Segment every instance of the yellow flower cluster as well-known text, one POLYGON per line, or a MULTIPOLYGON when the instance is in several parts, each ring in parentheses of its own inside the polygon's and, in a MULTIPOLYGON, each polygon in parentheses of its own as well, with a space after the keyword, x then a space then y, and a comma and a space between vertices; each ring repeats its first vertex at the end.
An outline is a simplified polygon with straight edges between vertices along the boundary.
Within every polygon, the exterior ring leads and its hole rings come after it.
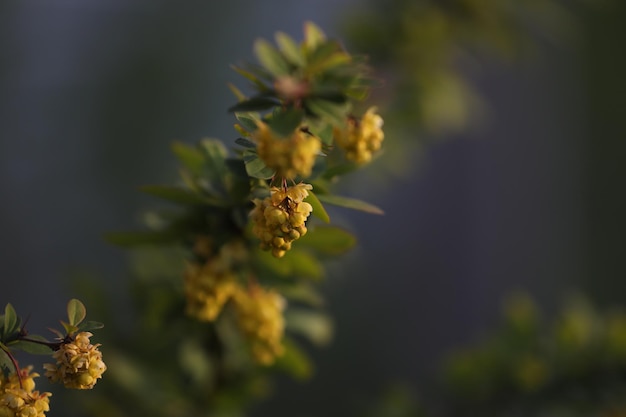
POLYGON ((80 332, 71 341, 61 344, 60 348, 51 355, 57 360, 56 364, 43 364, 46 371, 46 376, 53 382, 61 381, 66 388, 83 389, 91 389, 106 370, 107 368, 102 359, 102 353, 98 350, 99 344, 91 344, 89 338, 94 335, 89 332, 80 332))
POLYGON ((0 417, 45 417, 45 412, 49 411, 49 397, 52 395, 48 392, 41 393, 35 390, 35 385, 34 378, 40 375, 36 373, 31 373, 32 367, 28 367, 21 370, 19 377, 14 373, 5 378, 0 372, 0 417))
POLYGON ((250 340, 252 355, 257 362, 264 365, 270 365, 274 362, 276 357, 281 356, 284 352, 282 341, 285 326, 283 312, 286 303, 283 297, 275 291, 263 289, 257 285, 248 290, 240 287, 233 299, 235 303, 238 325, 246 337, 250 340))
POLYGON ((187 314, 200 320, 207 321, 215 320, 228 300, 232 297, 237 287, 236 278, 234 271, 238 263, 244 262, 249 253, 241 241, 235 241, 222 245, 217 256, 211 256, 210 242, 201 237, 197 239, 194 251, 207 259, 204 264, 192 263, 188 264, 184 277, 184 289, 187 302, 186 307, 187 314))
POLYGON ((384 137, 384 133, 382 129, 383 124, 383 120, 381 116, 375 113, 376 109, 373 107, 368 109, 361 119, 352 118, 348 119, 347 128, 345 129, 334 128, 334 137, 338 146, 345 150, 346 154, 346 158, 360 164, 366 163, 370 161, 373 153, 379 150, 384 137))
POLYGON ((321 149, 321 143, 317 138, 306 132, 301 129, 296 129, 289 138, 281 138, 272 132, 268 125, 262 122, 257 122, 257 130, 253 133, 253 137, 257 142, 257 151, 260 158, 270 169, 275 170, 278 177, 289 179, 293 179, 299 176, 305 178, 310 176, 317 156, 321 149))
POLYGON ((298 239, 307 232, 306 221, 312 210, 312 206, 308 203, 303 201, 308 195, 308 191, 313 187, 308 184, 299 184, 294 186, 283 189, 272 187, 270 196, 262 200, 258 199, 254 200, 255 207, 250 214, 253 221, 253 233, 261 240, 260 247, 264 250, 271 250, 273 255, 278 258, 282 257, 291 247, 292 242, 298 239))

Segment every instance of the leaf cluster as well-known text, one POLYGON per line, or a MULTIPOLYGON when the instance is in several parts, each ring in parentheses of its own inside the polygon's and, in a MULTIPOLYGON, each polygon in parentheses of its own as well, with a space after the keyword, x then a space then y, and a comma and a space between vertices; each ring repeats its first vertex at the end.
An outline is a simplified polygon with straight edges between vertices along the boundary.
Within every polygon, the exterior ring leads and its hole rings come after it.
POLYGON ((15 372, 16 362, 12 352, 21 351, 32 354, 50 355, 59 346, 62 341, 78 332, 95 330, 103 327, 102 323, 91 321, 85 321, 86 315, 86 308, 80 300, 72 299, 67 303, 67 321, 61 321, 64 332, 54 329, 48 329, 58 336, 57 341, 50 341, 46 337, 28 332, 25 325, 13 307, 9 302, 5 307, 4 314, 0 316, 0 366, 5 374, 15 372))
POLYGON ((542 320, 537 309, 526 295, 517 295, 508 301, 502 326, 487 339, 473 347, 458 351, 448 358, 445 368, 446 393, 443 400, 450 415, 510 415, 512 410, 524 410, 523 415, 596 415, 616 409, 624 409, 626 404, 623 400, 626 389, 626 316, 623 311, 596 312, 584 298, 574 297, 568 301, 554 321, 542 320))

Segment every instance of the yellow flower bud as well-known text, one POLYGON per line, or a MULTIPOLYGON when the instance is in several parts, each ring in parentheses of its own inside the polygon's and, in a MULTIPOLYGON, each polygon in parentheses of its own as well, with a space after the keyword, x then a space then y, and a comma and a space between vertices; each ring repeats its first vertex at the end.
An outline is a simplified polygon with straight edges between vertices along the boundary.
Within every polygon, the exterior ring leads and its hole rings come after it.
POLYGON ((272 364, 276 357, 284 353, 282 342, 285 324, 282 313, 285 307, 285 301, 277 292, 259 287, 254 287, 248 290, 240 287, 234 299, 234 304, 240 329, 250 342, 252 355, 258 363, 266 365, 272 364))
POLYGON ((360 120, 353 118, 349 119, 345 129, 334 128, 334 138, 338 146, 345 150, 346 158, 359 164, 363 164, 370 161, 374 152, 380 150, 382 142, 384 138, 384 133, 382 129, 383 123, 382 117, 375 113, 376 109, 373 107, 368 109, 360 120))
POLYGON ((317 138, 305 132, 300 129, 296 129, 289 137, 283 138, 278 136, 263 122, 257 122, 257 129, 253 134, 253 138, 258 142, 257 151, 259 156, 268 167, 276 171, 277 176, 287 179, 293 179, 299 176, 306 178, 311 175, 312 169, 316 158, 321 149, 321 143, 317 138))

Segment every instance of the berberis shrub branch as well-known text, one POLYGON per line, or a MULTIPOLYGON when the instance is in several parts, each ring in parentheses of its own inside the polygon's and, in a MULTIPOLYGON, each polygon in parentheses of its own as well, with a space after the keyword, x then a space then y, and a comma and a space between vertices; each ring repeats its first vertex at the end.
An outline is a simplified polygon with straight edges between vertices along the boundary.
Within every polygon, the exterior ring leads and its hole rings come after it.
POLYGON ((260 38, 253 47, 259 63, 232 67, 249 86, 229 86, 235 97, 229 110, 236 125, 231 140, 204 139, 193 145, 176 142, 171 148, 182 167, 179 184, 144 186, 141 191, 173 204, 148 213, 145 231, 110 233, 106 239, 115 244, 132 247, 131 253, 151 251, 140 270, 173 258, 170 267, 145 273, 135 286, 139 315, 133 336, 104 342, 111 347, 109 377, 98 395, 125 398, 117 404, 92 405, 93 412, 126 415, 214 415, 237 408, 259 394, 269 374, 280 370, 301 378, 310 374, 312 366, 300 344, 307 340, 319 345, 330 339, 331 320, 323 310, 323 299, 313 283, 324 276, 324 260, 342 255, 354 245, 356 239, 345 229, 332 225, 325 205, 334 205, 381 215, 380 208, 355 198, 332 194, 333 185, 344 175, 357 171, 379 156, 383 139, 383 121, 376 108, 363 104, 375 82, 364 59, 347 53, 338 41, 330 39, 313 23, 304 23, 304 40, 299 43, 280 31, 275 37, 275 44, 260 38), (169 404, 155 404, 155 391, 166 390, 169 404), (142 382, 128 384, 130 372, 142 382), (163 362, 164 353, 175 360, 163 362), (169 277, 164 269, 175 271, 169 277))

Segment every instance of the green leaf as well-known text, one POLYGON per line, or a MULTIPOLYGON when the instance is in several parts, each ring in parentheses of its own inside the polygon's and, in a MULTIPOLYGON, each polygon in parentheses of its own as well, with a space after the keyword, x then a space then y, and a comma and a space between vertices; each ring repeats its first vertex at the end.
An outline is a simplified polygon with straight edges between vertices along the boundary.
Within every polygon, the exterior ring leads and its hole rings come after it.
POLYGON ((283 137, 288 137, 301 125, 304 115, 304 111, 300 109, 290 108, 284 110, 280 110, 274 113, 268 123, 269 126, 274 132, 283 137))
POLYGON ((78 326, 78 330, 87 332, 89 331, 96 330, 100 329, 104 327, 104 324, 100 322, 94 321, 85 321, 87 322, 83 322, 78 326))
POLYGON ((315 74, 337 67, 351 63, 352 59, 350 55, 343 51, 338 42, 334 41, 328 41, 321 44, 307 56, 307 65, 306 70, 308 74, 315 74))
POLYGON ((270 97, 264 95, 262 96, 255 96, 243 101, 239 102, 228 109, 229 112, 246 112, 266 110, 274 107, 280 105, 280 102, 276 98, 270 97))
POLYGON ((312 375, 313 369, 313 365, 309 357, 290 339, 285 339, 283 345, 284 343, 285 350, 284 354, 277 358, 275 366, 280 369, 288 373, 295 378, 306 379, 312 375))
POLYGON ((233 70, 251 82, 258 90, 262 92, 266 92, 272 89, 262 81, 260 77, 269 76, 266 78, 271 78, 268 73, 266 75, 266 70, 259 67, 259 69, 252 69, 248 70, 234 66, 230 66, 233 70))
POLYGON ((277 259, 268 252, 259 250, 255 255, 255 260, 260 269, 268 271, 270 274, 281 277, 294 277, 316 279, 321 279, 324 275, 324 271, 321 262, 308 252, 307 252, 294 247, 288 251, 283 258, 277 259))
POLYGON ((11 348, 19 350, 32 354, 49 354, 53 352, 53 349, 49 346, 40 343, 29 341, 32 340, 43 342, 49 342, 46 338, 36 335, 29 335, 28 338, 29 340, 20 340, 10 344, 11 348))
POLYGON ((245 150, 243 155, 244 161, 248 175, 254 178, 264 179, 268 179, 272 177, 275 173, 273 169, 268 168, 262 160, 258 156, 256 152, 249 149, 245 150))
POLYGON ((181 237, 178 231, 166 229, 167 230, 153 231, 121 232, 114 232, 105 234, 104 238, 108 243, 125 247, 145 245, 160 245, 172 243, 179 241, 181 237))
POLYGON ((331 146, 334 138, 333 135, 333 125, 326 123, 319 123, 312 128, 312 133, 319 138, 323 145, 331 146))
POLYGON ((218 189, 213 190, 222 195, 225 193, 225 185, 224 180, 228 170, 225 162, 228 155, 227 149, 223 143, 216 139, 204 139, 200 141, 200 147, 204 154, 205 158, 204 170, 203 171, 205 176, 208 181, 210 186, 214 187, 218 187, 218 189))
POLYGON ((304 44, 308 50, 313 50, 320 44, 326 40, 326 37, 324 33, 318 26, 308 20, 304 25, 304 44))
POLYGON ((353 247, 356 243, 355 237, 350 233, 340 228, 332 226, 318 226, 299 239, 297 243, 300 245, 308 247, 319 253, 329 255, 339 255, 344 253, 353 247))
POLYGON ((181 164, 185 167, 192 173, 195 175, 200 175, 204 164, 204 160, 203 156, 200 151, 196 148, 188 145, 181 142, 175 142, 170 146, 173 152, 181 164))
POLYGON ((293 39, 286 34, 282 32, 277 32, 275 35, 275 40, 281 51, 288 61, 295 65, 299 66, 303 66, 305 63, 304 57, 299 46, 293 39))
POLYGON ((14 337, 19 330, 20 322, 19 318, 15 310, 9 302, 5 307, 4 322, 2 340, 6 341, 14 337))
POLYGON ((324 305, 324 298, 310 282, 311 281, 298 281, 298 282, 285 285, 278 284, 275 286, 278 291, 289 300, 295 301, 309 305, 313 307, 320 307, 324 305))
POLYGON ((73 334, 77 332, 78 331, 78 327, 69 323, 67 323, 63 321, 61 321, 61 325, 62 325, 67 335, 73 334))
POLYGON ((331 318, 327 315, 316 311, 299 309, 291 309, 286 312, 285 317, 287 329, 292 332, 297 332, 308 338, 310 341, 319 346, 327 345, 331 341, 333 333, 333 324, 331 318))
POLYGON ((259 119, 256 117, 250 115, 253 113, 235 113, 236 118, 241 124, 245 129, 251 132, 255 131, 257 128, 257 123, 259 119))
POLYGON ((287 252, 287 253, 280 261, 289 263, 292 274, 298 277, 304 277, 314 279, 321 279, 324 275, 324 270, 320 261, 311 254, 305 251, 294 248, 287 252))
POLYGON ((85 319, 86 315, 86 308, 80 300, 76 299, 71 299, 67 305, 67 311, 69 324, 73 326, 77 326, 85 319))
POLYGON ((350 64, 353 58, 348 54, 344 52, 340 51, 336 51, 331 54, 330 55, 318 58, 318 59, 306 69, 311 72, 321 72, 325 71, 344 65, 350 64))
POLYGON ((320 201, 315 194, 311 191, 309 191, 309 195, 304 201, 308 202, 312 206, 313 210, 312 213, 326 223, 330 223, 330 219, 328 214, 320 201))
POLYGON ((235 141, 235 143, 243 147, 250 148, 256 148, 256 143, 248 139, 239 137, 235 141))
POLYGON ((384 214, 384 211, 378 207, 372 204, 356 199, 352 198, 333 195, 325 194, 318 195, 319 200, 325 203, 366 212, 368 213, 381 215, 384 214))
POLYGON ((323 175, 323 178, 328 179, 333 179, 334 177, 344 175, 354 171, 362 166, 352 162, 348 162, 338 165, 336 165, 326 170, 323 175))
POLYGON ((275 76, 278 77, 288 75, 290 70, 289 65, 285 60, 280 52, 267 41, 263 39, 258 39, 254 45, 254 51, 260 63, 275 76))
MULTIPOLYGON (((13 362, 12 361, 9 355, 5 349, 9 350, 7 349, 9 348, 1 343, 0 344, 0 368, 4 374, 7 374, 15 371, 13 362)), ((1 373, 0 376, 2 376, 1 373)))
POLYGON ((155 197, 157 197, 168 201, 174 203, 186 205, 199 205, 208 204, 212 201, 198 194, 183 188, 172 186, 150 185, 140 187, 140 191, 155 197))
POLYGON ((228 83, 228 87, 236 98, 237 98, 238 101, 243 101, 247 98, 234 84, 230 83, 228 83))
POLYGON ((350 108, 350 103, 348 102, 338 104, 325 99, 313 98, 309 98, 305 100, 305 107, 312 113, 321 118, 326 118, 333 124, 341 126, 345 123, 346 118, 350 108))

